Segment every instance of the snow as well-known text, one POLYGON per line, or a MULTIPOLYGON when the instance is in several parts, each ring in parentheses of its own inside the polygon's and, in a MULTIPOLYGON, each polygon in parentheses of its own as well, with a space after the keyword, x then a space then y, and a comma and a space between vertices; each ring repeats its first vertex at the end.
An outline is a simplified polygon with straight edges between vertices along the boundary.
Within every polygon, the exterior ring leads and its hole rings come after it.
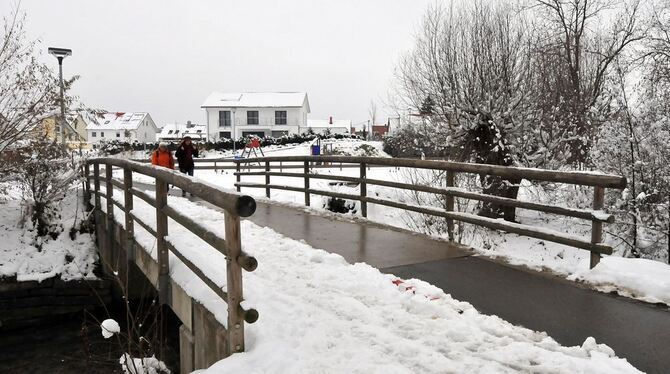
POLYGON ((617 291, 618 293, 652 303, 663 303, 670 306, 670 266, 657 261, 635 258, 624 258, 611 256, 603 258, 595 268, 589 269, 586 261, 581 265, 582 269, 569 276, 568 279, 588 283, 605 292, 617 291))
POLYGON ((143 358, 131 358, 129 354, 125 353, 120 357, 119 362, 125 374, 160 374, 158 373, 170 374, 170 371, 163 362, 159 360, 154 356, 143 358))
MULTIPOLYGON (((248 221, 241 221, 243 250, 257 258, 259 265, 254 272, 244 274, 245 308, 255 307, 261 315, 258 322, 245 326, 246 351, 218 362, 203 373, 247 372, 251 373, 372 372, 406 373, 547 371, 561 373, 585 372, 592 373, 638 373, 626 360, 616 357, 610 348, 588 338, 582 347, 563 347, 545 334, 515 326, 495 316, 483 315, 469 304, 454 299, 440 289, 420 280, 401 280, 363 263, 348 264, 341 256, 313 248, 303 242, 284 237, 269 228, 262 228, 248 221)), ((220 287, 226 287, 225 257, 170 219, 168 240, 220 287)), ((226 305, 171 253, 170 258, 170 276, 190 295, 205 305, 225 327, 226 323, 226 305)), ((223 213, 194 204, 184 198, 169 196, 169 204, 218 235, 224 236, 223 213)), ((138 241, 155 255, 155 239, 135 225, 138 241)), ((136 197, 135 212, 150 221, 155 212, 136 197)), ((123 212, 115 208, 115 220, 123 222, 123 212)))
POLYGON ((101 328, 102 336, 106 339, 111 337, 115 334, 119 333, 120 331, 120 327, 118 323, 118 322, 113 319, 105 319, 101 324, 101 328))
POLYGON ((94 121, 88 124, 86 130, 137 130, 143 122, 148 114, 145 112, 127 112, 125 113, 106 113, 100 116, 95 116, 94 121))
POLYGON ((0 200, 0 231, 0 277, 15 277, 19 281, 41 281, 59 275, 64 280, 96 279, 93 272, 97 258, 97 251, 92 237, 87 234, 78 234, 73 241, 68 234, 69 229, 74 226, 75 220, 81 223, 82 215, 82 210, 80 189, 72 188, 66 196, 61 205, 62 222, 64 230, 56 240, 48 239, 40 239, 43 248, 39 251, 35 244, 34 232, 30 231, 31 225, 29 218, 22 226, 22 215, 24 207, 18 193, 10 191, 4 201, 0 200))
POLYGON ((256 92, 230 93, 212 92, 206 99, 201 106, 202 108, 211 107, 247 107, 251 108, 272 107, 302 107, 308 98, 306 92, 256 92))

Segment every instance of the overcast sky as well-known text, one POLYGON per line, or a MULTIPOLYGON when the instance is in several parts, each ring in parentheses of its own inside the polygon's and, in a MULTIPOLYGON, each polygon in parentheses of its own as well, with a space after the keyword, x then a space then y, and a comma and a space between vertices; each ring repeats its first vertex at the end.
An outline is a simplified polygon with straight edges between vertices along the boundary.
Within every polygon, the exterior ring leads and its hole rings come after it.
MULTIPOLYGON (((393 69, 401 54, 411 48, 414 35, 430 0, 244 1, 166 1, 22 0, 21 7, 28 15, 27 29, 32 38, 41 38, 43 50, 50 46, 71 48, 74 54, 64 61, 64 76, 81 75, 74 91, 87 106, 114 111, 148 111, 158 124, 187 121, 204 122, 204 111, 199 107, 211 91, 307 91, 314 119, 333 117, 358 121, 368 120, 368 109, 373 98, 379 104, 378 122, 386 121, 382 101, 386 99, 393 77, 393 69)), ((0 13, 7 15, 15 0, 1 0, 0 13)), ((57 68, 55 58, 44 53, 43 59, 57 68)))

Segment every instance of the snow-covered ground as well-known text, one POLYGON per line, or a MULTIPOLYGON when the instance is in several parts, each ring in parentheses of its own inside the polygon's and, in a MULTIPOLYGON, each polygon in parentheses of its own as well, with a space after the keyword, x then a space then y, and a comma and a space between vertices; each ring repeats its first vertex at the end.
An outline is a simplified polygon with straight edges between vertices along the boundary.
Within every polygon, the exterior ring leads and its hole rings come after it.
MULTIPOLYGON (((588 338, 582 346, 563 347, 545 334, 515 326, 495 316, 482 315, 468 303, 455 300, 438 288, 419 280, 401 280, 363 263, 349 264, 340 256, 317 249, 244 220, 241 225, 243 249, 258 259, 259 267, 253 272, 244 274, 245 307, 255 307, 261 314, 257 323, 246 326, 246 352, 221 360, 203 373, 247 372, 252 373, 420 373, 471 372, 633 373, 638 371, 625 360, 616 357, 611 349, 588 338)), ((170 219, 168 240, 220 287, 226 287, 225 260, 223 255, 170 219)), ((222 324, 226 324, 226 305, 172 254, 170 260, 171 277, 191 295, 204 304, 222 324)), ((225 236, 222 213, 190 202, 184 198, 169 196, 169 204, 221 236, 225 236)), ((137 224, 135 228, 138 241, 156 257, 155 239, 137 224)), ((135 212, 151 223, 155 211, 140 199, 134 198, 135 212)), ((123 224, 123 212, 115 207, 115 219, 123 224)))
POLYGON ((55 240, 50 238, 40 239, 42 246, 40 251, 35 245, 35 234, 30 230, 32 226, 29 217, 23 222, 22 216, 24 209, 19 192, 9 186, 8 193, 0 201, 0 264, 0 277, 16 277, 18 281, 40 281, 59 275, 64 280, 87 279, 95 279, 93 272, 97 258, 97 251, 92 237, 87 234, 78 234, 73 241, 69 235, 69 229, 82 220, 82 199, 78 192, 82 191, 73 186, 61 204, 61 221, 64 231, 55 240))

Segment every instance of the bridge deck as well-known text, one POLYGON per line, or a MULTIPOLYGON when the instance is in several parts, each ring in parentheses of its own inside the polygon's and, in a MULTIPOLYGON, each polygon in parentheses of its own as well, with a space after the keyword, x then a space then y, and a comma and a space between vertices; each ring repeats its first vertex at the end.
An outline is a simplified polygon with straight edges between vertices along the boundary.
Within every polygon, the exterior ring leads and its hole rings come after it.
POLYGON ((299 209, 284 206, 259 203, 255 214, 248 219, 259 225, 270 227, 288 237, 305 240, 311 246, 340 254, 350 262, 364 261, 384 271, 406 279, 413 278, 421 279, 439 287, 459 300, 469 302, 482 312, 496 315, 508 321, 534 330, 545 331, 560 343, 566 345, 581 345, 587 337, 592 336, 600 343, 605 343, 614 349, 618 356, 626 358, 639 369, 651 373, 664 373, 670 366, 670 356, 666 353, 670 343, 670 312, 663 308, 578 287, 568 281, 510 267, 478 257, 468 256, 467 251, 444 242, 390 227, 368 223, 355 223, 309 213, 299 209))

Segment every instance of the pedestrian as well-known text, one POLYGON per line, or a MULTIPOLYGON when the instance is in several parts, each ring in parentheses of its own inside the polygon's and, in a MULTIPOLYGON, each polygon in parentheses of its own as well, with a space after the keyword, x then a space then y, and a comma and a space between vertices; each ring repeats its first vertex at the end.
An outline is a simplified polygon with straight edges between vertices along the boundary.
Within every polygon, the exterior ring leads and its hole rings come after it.
MULTIPOLYGON (((180 172, 188 175, 193 176, 194 168, 194 163, 193 158, 198 156, 198 150, 192 143, 190 136, 185 136, 177 148, 175 155, 177 159, 179 166, 180 172)), ((182 196, 186 196, 186 192, 182 190, 182 196)))
POLYGON ((151 160, 152 165, 162 166, 170 169, 174 169, 175 163, 174 157, 172 155, 167 146, 167 143, 163 142, 160 142, 158 148, 152 153, 151 160))

